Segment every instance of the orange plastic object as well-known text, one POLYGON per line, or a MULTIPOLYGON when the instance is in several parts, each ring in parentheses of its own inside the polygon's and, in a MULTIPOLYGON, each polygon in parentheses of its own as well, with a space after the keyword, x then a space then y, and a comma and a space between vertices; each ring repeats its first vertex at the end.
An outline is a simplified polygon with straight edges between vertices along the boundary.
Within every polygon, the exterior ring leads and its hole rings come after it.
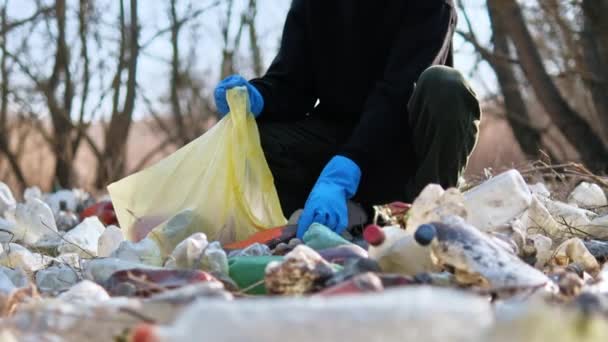
POLYGON ((234 250, 247 248, 249 246, 258 243, 267 245, 272 248, 281 242, 287 242, 292 239, 296 237, 297 226, 281 226, 283 227, 278 227, 259 232, 254 234, 249 238, 245 240, 226 245, 224 248, 228 250, 234 250))

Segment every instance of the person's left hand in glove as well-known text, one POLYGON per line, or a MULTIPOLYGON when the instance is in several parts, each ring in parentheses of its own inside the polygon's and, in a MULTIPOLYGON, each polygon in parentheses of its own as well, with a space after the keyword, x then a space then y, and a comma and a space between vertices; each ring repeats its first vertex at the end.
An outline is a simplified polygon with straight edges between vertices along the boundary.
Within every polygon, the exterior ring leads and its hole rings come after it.
POLYGON ((227 91, 236 87, 246 87, 248 91, 249 97, 250 110, 256 118, 260 115, 263 110, 264 104, 264 99, 258 90, 249 82, 240 75, 232 75, 221 81, 216 87, 214 91, 214 96, 217 108, 221 118, 228 114, 230 109, 227 102, 226 95, 227 91))
POLYGON ((323 170, 311 192, 307 200, 302 214, 298 222, 297 237, 301 239, 312 223, 318 223, 326 226, 339 235, 347 228, 348 220, 347 201, 354 196, 357 191, 361 176, 361 171, 358 165, 348 158, 341 156, 334 156, 323 170))

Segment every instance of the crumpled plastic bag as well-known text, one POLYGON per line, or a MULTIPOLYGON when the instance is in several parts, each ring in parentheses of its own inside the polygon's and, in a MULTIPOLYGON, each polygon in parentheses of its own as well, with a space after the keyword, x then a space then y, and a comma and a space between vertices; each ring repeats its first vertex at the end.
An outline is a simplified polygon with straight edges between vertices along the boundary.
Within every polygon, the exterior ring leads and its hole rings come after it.
POLYGON ((120 225, 128 239, 139 240, 157 225, 144 222, 162 222, 183 210, 190 209, 195 213, 198 230, 206 234, 210 241, 218 240, 227 243, 245 239, 255 232, 286 224, 270 170, 264 156, 254 116, 247 112, 248 97, 246 88, 235 88, 226 93, 231 112, 206 133, 153 166, 108 186, 120 225))

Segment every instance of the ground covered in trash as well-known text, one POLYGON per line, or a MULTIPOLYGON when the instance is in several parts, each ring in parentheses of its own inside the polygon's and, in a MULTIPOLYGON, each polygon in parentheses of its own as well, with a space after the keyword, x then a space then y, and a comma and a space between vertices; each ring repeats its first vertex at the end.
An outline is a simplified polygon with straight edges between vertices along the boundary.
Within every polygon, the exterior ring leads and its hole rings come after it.
POLYGON ((608 338, 608 248, 608 178, 594 175, 577 164, 551 166, 538 163, 524 169, 490 173, 455 190, 429 184, 412 204, 398 203, 377 206, 370 226, 356 225, 340 237, 323 225, 313 224, 302 240, 296 239, 293 226, 270 230, 231 245, 209 240, 200 227, 192 227, 192 213, 184 210, 165 222, 156 222, 153 231, 131 242, 119 227, 110 198, 94 198, 82 190, 66 190, 45 194, 36 188, 28 188, 18 202, 8 186, 0 182, 0 341, 188 341, 205 340, 228 341, 338 341, 401 341, 405 340, 446 341, 599 341, 608 338))

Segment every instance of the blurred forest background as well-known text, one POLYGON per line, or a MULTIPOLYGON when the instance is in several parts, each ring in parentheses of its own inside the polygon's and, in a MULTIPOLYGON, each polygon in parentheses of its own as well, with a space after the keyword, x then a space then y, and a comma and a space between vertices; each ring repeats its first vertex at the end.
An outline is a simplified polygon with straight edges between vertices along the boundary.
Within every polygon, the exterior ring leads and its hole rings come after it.
MULTIPOLYGON (((249 77, 262 74, 276 53, 289 0, 0 0, 0 179, 17 190, 33 184, 48 190, 54 187, 82 187, 89 190, 102 189, 110 182, 143 168, 204 133, 217 121, 211 93, 214 86, 224 76, 237 72, 249 77)), ((541 158, 553 162, 580 161, 596 172, 608 171, 608 20, 608 0, 458 0, 459 24, 455 42, 457 68, 467 74, 482 99, 485 113, 479 144, 471 161, 469 173, 477 173, 488 167, 498 168, 541 158)))

